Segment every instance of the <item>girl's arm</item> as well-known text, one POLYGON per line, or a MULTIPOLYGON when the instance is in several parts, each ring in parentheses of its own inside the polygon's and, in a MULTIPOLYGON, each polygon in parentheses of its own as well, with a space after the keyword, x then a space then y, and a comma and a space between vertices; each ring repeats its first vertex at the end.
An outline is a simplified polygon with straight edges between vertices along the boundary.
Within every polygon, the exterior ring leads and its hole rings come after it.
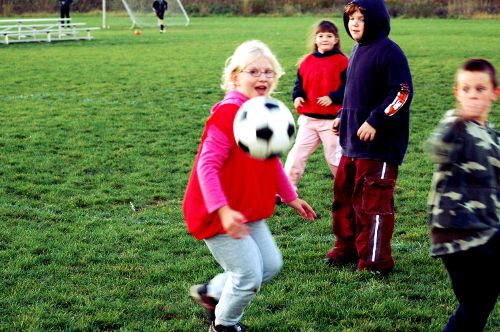
POLYGON ((228 205, 226 205, 217 210, 223 227, 226 231, 229 236, 235 239, 240 239, 246 236, 250 233, 250 228, 244 223, 248 220, 239 212, 230 208, 228 205))
POLYGON ((200 156, 198 161, 197 170, 201 191, 208 211, 211 213, 228 204, 228 201, 223 191, 219 176, 220 171, 229 154, 231 146, 231 143, 226 135, 219 129, 213 125, 208 128, 208 129, 206 138, 202 146, 200 156))
POLYGON ((306 97, 306 94, 303 88, 303 80, 298 70, 297 72, 297 76, 293 90, 292 95, 292 101, 294 101, 298 98, 300 97, 304 99, 305 101, 306 97))
POLYGON ((281 162, 282 161, 278 159, 278 180, 277 182, 278 186, 277 190, 278 194, 284 202, 288 204, 290 202, 297 198, 298 196, 284 170, 284 168, 281 162))
POLYGON ((219 129, 213 125, 207 129, 207 136, 203 144, 198 163, 197 170, 200 186, 208 212, 218 212, 222 225, 229 236, 235 239, 240 239, 248 235, 250 231, 249 227, 245 225, 246 219, 241 213, 233 209, 228 205, 228 201, 223 191, 219 177, 219 173, 221 168, 228 156, 231 148, 231 143, 226 135, 219 129))
POLYGON ((315 212, 309 204, 305 201, 299 198, 297 198, 291 202, 287 203, 287 205, 294 208, 302 217, 311 221, 312 221, 316 218, 316 214, 315 212))

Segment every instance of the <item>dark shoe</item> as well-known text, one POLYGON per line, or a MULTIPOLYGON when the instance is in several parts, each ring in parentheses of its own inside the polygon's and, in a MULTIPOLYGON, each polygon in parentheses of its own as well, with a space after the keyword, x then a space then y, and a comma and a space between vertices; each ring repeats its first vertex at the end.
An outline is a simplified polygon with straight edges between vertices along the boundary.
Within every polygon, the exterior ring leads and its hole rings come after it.
POLYGON ((325 260, 325 262, 328 266, 333 267, 342 267, 348 265, 356 265, 358 264, 358 260, 356 259, 335 259, 331 257, 327 257, 325 260))
POLYGON ((239 323, 236 324, 231 326, 227 326, 219 325, 215 326, 213 320, 210 326, 209 331, 210 332, 244 332, 245 330, 245 328, 243 324, 239 323))
POLYGON ((207 310, 210 321, 215 321, 215 308, 218 302, 217 300, 212 297, 207 295, 207 284, 199 284, 197 285, 193 285, 190 289, 190 295, 194 300, 200 304, 207 310))

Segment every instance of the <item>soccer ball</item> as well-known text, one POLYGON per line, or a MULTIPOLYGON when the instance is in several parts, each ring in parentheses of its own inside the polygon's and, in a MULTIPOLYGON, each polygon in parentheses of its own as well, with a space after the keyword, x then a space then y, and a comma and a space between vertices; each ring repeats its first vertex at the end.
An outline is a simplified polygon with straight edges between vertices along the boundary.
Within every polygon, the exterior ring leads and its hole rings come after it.
POLYGON ((134 33, 136 35, 141 35, 141 31, 139 30, 135 30, 134 33))
POLYGON ((246 101, 239 109, 234 120, 233 128, 235 139, 241 149, 255 158, 260 159, 266 159, 283 154, 290 148, 294 141, 295 129, 294 119, 291 113, 284 103, 278 100, 269 97, 259 96, 246 101))

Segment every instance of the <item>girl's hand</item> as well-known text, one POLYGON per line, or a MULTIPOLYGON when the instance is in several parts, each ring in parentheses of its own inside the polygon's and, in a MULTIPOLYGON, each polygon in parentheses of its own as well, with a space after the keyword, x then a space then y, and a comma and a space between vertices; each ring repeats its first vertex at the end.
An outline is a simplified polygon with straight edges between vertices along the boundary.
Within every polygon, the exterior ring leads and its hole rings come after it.
POLYGON ((296 199, 286 204, 289 206, 295 209, 302 217, 311 221, 312 221, 316 218, 316 214, 315 212, 307 202, 299 198, 296 198, 296 199))
POLYGON ((328 96, 322 96, 324 97, 320 97, 317 99, 317 103, 321 106, 322 106, 326 107, 331 105, 332 103, 332 101, 330 97, 328 96))
POLYGON ((222 225, 224 229, 231 238, 237 239, 241 239, 250 234, 250 228, 244 223, 248 220, 239 212, 230 208, 228 205, 221 207, 218 211, 222 225))
POLYGON ((357 133, 358 137, 363 141, 372 141, 375 137, 376 131, 377 130, 370 125, 370 124, 365 121, 358 130, 357 133))
POLYGON ((332 123, 332 128, 331 128, 334 134, 338 136, 339 134, 340 118, 335 118, 332 123))
POLYGON ((297 97, 294 101, 294 106, 297 110, 300 106, 301 108, 304 102, 305 102, 304 98, 300 97, 297 97))

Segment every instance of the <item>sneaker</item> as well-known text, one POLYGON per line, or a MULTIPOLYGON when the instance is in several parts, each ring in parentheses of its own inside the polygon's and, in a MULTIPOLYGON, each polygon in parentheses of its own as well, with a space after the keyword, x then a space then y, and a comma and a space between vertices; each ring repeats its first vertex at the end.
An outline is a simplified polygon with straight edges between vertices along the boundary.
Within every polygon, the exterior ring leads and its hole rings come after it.
POLYGON ((193 299, 200 304, 207 310, 210 321, 215 321, 215 308, 218 302, 217 300, 212 297, 207 295, 207 288, 208 284, 199 284, 197 285, 193 285, 190 289, 190 295, 193 299))
POLYGON ((164 30, 160 30, 160 33, 164 33, 167 32, 163 29, 164 30))
POLYGON ((215 326, 213 320, 210 326, 209 331, 210 332, 244 332, 245 330, 245 328, 243 324, 239 323, 236 324, 231 326, 217 325, 215 326))

